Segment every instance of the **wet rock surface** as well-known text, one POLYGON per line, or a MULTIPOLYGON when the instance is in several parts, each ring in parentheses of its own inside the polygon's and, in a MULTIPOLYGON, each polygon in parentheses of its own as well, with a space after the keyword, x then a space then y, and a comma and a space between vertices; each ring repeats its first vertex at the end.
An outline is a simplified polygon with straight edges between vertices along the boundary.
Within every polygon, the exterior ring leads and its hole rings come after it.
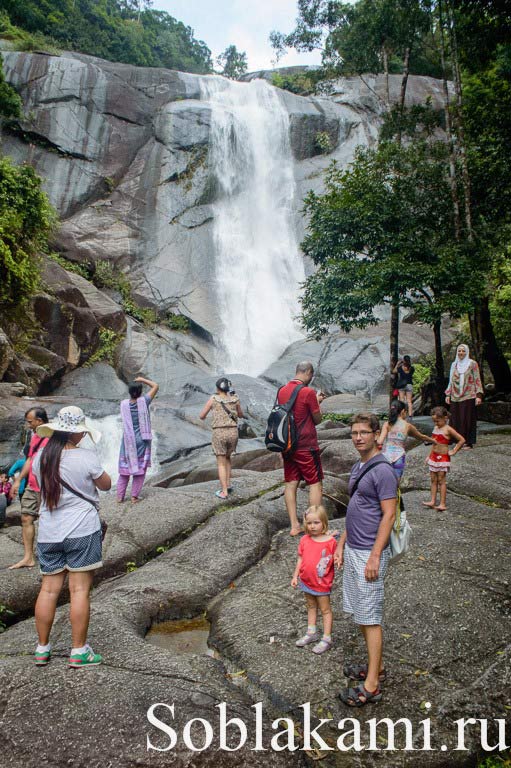
MULTIPOLYGON (((334 611, 334 649, 320 657, 294 647, 307 622, 302 595, 289 587, 298 543, 287 535, 281 470, 263 474, 237 469, 236 494, 226 503, 214 499, 215 482, 198 483, 181 488, 146 488, 144 500, 137 505, 117 505, 113 499, 102 505, 110 525, 105 544, 105 566, 94 591, 89 641, 105 658, 104 666, 86 672, 67 669, 70 635, 67 606, 59 607, 52 637, 54 656, 48 668, 34 668, 31 656, 35 635, 33 618, 18 622, 0 637, 0 738, 5 766, 123 766, 146 765, 209 766, 251 765, 303 766, 308 759, 302 752, 250 751, 253 742, 239 752, 217 751, 218 741, 202 753, 192 753, 181 740, 182 728, 189 719, 201 717, 211 722, 218 740, 218 703, 227 702, 229 717, 240 717, 252 730, 255 702, 263 701, 265 744, 270 746, 272 719, 289 716, 301 727, 303 703, 310 702, 314 727, 321 718, 334 719, 318 732, 333 747, 341 732, 354 728, 347 722, 339 732, 336 722, 349 716, 361 722, 361 742, 368 744, 367 718, 410 718, 418 750, 423 743, 419 722, 430 716, 435 751, 400 752, 400 765, 445 766, 441 744, 448 745, 450 765, 466 765, 477 753, 477 740, 467 727, 467 752, 456 752, 456 720, 462 717, 498 718, 506 716, 510 686, 509 646, 511 517, 493 495, 484 504, 454 486, 456 473, 488 493, 482 447, 493 465, 492 483, 501 497, 506 475, 494 455, 506 456, 510 447, 507 435, 482 435, 475 452, 460 454, 451 478, 447 513, 423 508, 427 483, 422 446, 408 453, 409 478, 419 490, 406 491, 404 500, 413 529, 412 551, 390 570, 386 584, 385 653, 388 675, 382 702, 368 711, 343 709, 335 695, 345 684, 341 666, 347 661, 363 661, 363 644, 352 622, 341 613, 341 577, 336 578, 332 600, 334 611), (153 622, 198 617, 205 612, 212 625, 210 643, 220 654, 219 660, 194 654, 175 655, 144 642, 144 634, 153 622), (155 713, 180 733, 177 747, 167 752, 146 752, 146 738, 161 749, 169 745, 167 736, 147 722, 147 708, 158 702, 175 705, 175 720, 164 708, 155 713), (44 701, 44 718, 33 702, 44 701), (133 572, 125 573, 127 561, 133 563, 133 572)), ((328 753, 324 765, 394 765, 395 753, 384 753, 388 735, 384 727, 374 751, 328 753)), ((23 595, 27 609, 39 586, 36 572, 1 572, 0 604, 10 595, 23 595)), ((19 550, 19 527, 0 531, 2 564, 19 550)), ((324 487, 331 515, 337 507, 329 499, 341 496, 344 479, 327 476, 324 487)), ((341 436, 326 443, 326 449, 343 458, 350 443, 341 436)), ((204 742, 204 728, 197 723, 191 734, 197 746, 204 742)), ((305 510, 307 493, 299 489, 299 509, 305 510)), ((405 746, 398 726, 395 745, 405 746)), ((342 531, 342 518, 331 524, 342 531)))

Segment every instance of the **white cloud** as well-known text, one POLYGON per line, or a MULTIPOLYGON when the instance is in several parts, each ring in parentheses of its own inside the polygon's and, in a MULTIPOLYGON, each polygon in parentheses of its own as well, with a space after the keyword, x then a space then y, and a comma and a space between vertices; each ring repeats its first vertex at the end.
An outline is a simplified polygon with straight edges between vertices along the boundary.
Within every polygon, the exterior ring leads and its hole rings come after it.
MULTIPOLYGON (((297 15, 297 0, 216 0, 213 5, 210 0, 155 0, 153 8, 165 10, 194 29, 196 37, 203 40, 211 48, 214 60, 229 44, 235 44, 238 50, 247 52, 249 70, 271 69, 275 54, 269 41, 270 32, 276 30, 287 34, 294 28, 297 15)), ((297 64, 320 64, 320 51, 307 54, 291 51, 278 62, 278 66, 291 66, 297 64)))

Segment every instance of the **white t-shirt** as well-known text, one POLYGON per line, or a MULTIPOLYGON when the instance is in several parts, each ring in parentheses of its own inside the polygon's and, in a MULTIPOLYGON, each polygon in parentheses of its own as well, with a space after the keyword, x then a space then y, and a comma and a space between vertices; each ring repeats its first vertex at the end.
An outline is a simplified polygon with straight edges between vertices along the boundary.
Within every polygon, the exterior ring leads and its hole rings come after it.
MULTIPOLYGON (((98 512, 94 506, 62 487, 62 492, 57 507, 51 512, 47 507, 42 494, 39 515, 38 541, 42 543, 54 543, 61 542, 66 538, 77 538, 89 535, 101 528, 98 512)), ((104 471, 94 451, 78 448, 61 451, 60 476, 70 486, 89 498, 98 502, 99 496, 93 481, 101 476, 104 471)), ((41 484, 40 463, 44 449, 38 452, 33 462, 32 468, 39 484, 41 484)))

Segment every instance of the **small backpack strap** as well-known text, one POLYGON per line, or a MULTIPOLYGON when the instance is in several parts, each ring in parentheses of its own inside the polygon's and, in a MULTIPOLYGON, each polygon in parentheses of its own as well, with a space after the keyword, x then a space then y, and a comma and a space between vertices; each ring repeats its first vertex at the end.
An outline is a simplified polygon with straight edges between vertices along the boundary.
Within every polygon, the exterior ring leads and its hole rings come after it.
POLYGON ((369 466, 364 468, 361 473, 355 481, 350 493, 350 498, 354 496, 354 495, 358 489, 359 484, 363 477, 375 467, 382 464, 390 464, 387 460, 382 457, 380 459, 369 466))

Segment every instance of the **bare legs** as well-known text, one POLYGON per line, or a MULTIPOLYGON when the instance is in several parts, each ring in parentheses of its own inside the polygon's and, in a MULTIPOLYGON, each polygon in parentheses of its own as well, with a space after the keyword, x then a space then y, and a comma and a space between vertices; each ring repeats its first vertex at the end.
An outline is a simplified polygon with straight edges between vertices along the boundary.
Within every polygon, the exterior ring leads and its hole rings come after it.
POLYGON ((316 626, 317 618, 317 613, 318 605, 321 612, 323 621, 323 634, 327 636, 331 636, 333 618, 329 596, 316 596, 305 593, 308 621, 308 627, 316 626))
POLYGON ((379 675, 383 668, 383 660, 382 656, 383 644, 383 635, 381 625, 358 625, 364 637, 368 655, 368 667, 366 679, 364 685, 367 691, 373 692, 379 689, 379 675))
POLYGON ((35 516, 21 513, 22 531, 22 537, 24 549, 24 556, 21 560, 9 568, 11 570, 26 567, 33 567, 35 563, 33 552, 33 548, 35 535, 35 527, 34 529, 35 516))
MULTIPOLYGON (((297 515, 297 509, 296 498, 299 481, 290 481, 285 483, 285 488, 284 495, 286 508, 289 516, 291 527, 290 535, 294 536, 299 534, 301 530, 297 515)), ((321 505, 322 501, 322 483, 318 482, 309 486, 309 506, 321 505)))
POLYGON ((428 502, 423 502, 423 505, 430 508, 434 508, 440 511, 446 511, 446 493, 447 489, 446 480, 447 472, 430 472, 431 492, 431 500, 428 502), (440 495, 440 502, 437 506, 437 498, 438 492, 440 495))
POLYGON ((221 491, 225 498, 228 496, 228 487, 230 486, 231 468, 231 459, 225 455, 217 455, 217 464, 219 481, 221 486, 221 491))
POLYGON ((440 498, 440 503, 435 508, 440 511, 445 511, 447 507, 446 506, 446 495, 447 489, 446 480, 447 472, 439 472, 438 475, 438 486, 440 498))
MULTIPOLYGON (((76 648, 82 647, 86 643, 90 612, 90 600, 89 596, 93 578, 94 571, 86 571, 82 572, 69 572, 70 605, 70 618, 72 634, 72 646, 76 648)), ((65 580, 66 571, 56 574, 43 576, 41 588, 35 607, 35 621, 40 645, 48 645, 50 634, 55 615, 58 598, 65 580)))

